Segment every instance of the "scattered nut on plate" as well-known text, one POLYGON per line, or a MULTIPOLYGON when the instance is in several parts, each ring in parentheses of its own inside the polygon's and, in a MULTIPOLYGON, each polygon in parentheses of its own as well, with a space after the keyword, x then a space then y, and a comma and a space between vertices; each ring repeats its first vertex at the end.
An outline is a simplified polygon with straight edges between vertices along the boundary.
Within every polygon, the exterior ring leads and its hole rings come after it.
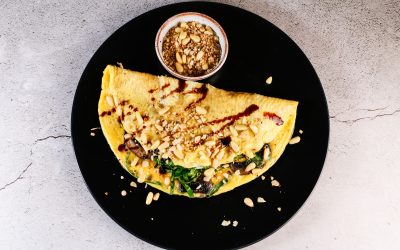
POLYGON ((184 76, 200 76, 210 73, 219 63, 221 55, 221 47, 219 39, 212 28, 208 26, 195 21, 189 22, 180 22, 168 31, 164 38, 162 46, 162 55, 164 63, 172 70, 184 76))

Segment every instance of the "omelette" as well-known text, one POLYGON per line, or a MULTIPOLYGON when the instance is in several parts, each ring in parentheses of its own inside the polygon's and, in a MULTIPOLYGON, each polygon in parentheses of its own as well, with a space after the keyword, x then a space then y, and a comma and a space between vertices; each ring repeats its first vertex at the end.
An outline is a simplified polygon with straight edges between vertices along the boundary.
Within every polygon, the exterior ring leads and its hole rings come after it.
POLYGON ((225 91, 208 84, 180 80, 165 76, 159 76, 127 70, 122 67, 108 65, 103 72, 101 93, 98 105, 99 120, 105 137, 111 149, 124 169, 137 179, 138 183, 146 183, 169 194, 200 198, 214 196, 231 190, 255 179, 267 171, 281 156, 293 133, 298 102, 269 97, 257 94, 225 91))

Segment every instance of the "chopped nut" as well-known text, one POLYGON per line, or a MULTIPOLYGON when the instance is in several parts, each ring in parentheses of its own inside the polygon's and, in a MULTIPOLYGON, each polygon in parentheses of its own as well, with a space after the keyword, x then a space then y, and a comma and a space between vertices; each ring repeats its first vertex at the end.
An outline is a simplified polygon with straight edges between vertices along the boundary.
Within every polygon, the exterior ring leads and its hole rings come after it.
POLYGON ((265 147, 263 154, 263 158, 264 160, 268 160, 270 157, 270 148, 269 147, 265 147))
POLYGON ((95 136, 95 133, 91 132, 90 134, 91 136, 95 136))
POLYGON ((124 134, 124 139, 129 140, 127 139, 131 139, 131 134, 124 134))
POLYGON ((179 52, 176 52, 176 59, 181 65, 183 62, 182 58, 179 53, 179 52))
POLYGON ((173 139, 172 145, 176 145, 180 143, 181 142, 183 138, 181 137, 178 138, 174 140, 173 139))
POLYGON ((124 190, 122 190, 121 193, 122 196, 126 196, 127 194, 128 193, 124 190))
POLYGON ((203 57, 204 56, 204 52, 203 51, 199 51, 201 52, 197 53, 196 58, 197 61, 200 61, 203 57))
POLYGON ((168 105, 167 107, 163 107, 165 108, 159 110, 158 112, 161 116, 162 115, 166 113, 170 110, 170 108, 168 105))
POLYGON ((163 131, 163 127, 157 124, 155 124, 156 129, 160 131, 163 131))
POLYGON ((137 184, 133 181, 131 181, 130 186, 133 187, 137 188, 137 184))
POLYGON ((137 164, 139 160, 139 159, 140 158, 136 157, 132 160, 131 165, 131 167, 135 167, 137 164))
POLYGON ((220 149, 221 148, 216 148, 213 152, 210 157, 212 158, 216 158, 214 157, 219 153, 220 149))
POLYGON ((142 167, 149 167, 149 161, 147 160, 143 160, 142 165, 142 167))
POLYGON ((256 168, 256 164, 254 162, 250 162, 252 163, 248 164, 245 170, 245 172, 249 172, 255 168, 256 168))
POLYGON ((245 125, 239 124, 240 125, 236 125, 235 128, 237 131, 243 131, 248 129, 249 128, 245 125))
POLYGON ((251 125, 249 126, 251 130, 254 134, 256 134, 258 133, 258 129, 256 125, 251 125))
POLYGON ((214 159, 212 162, 212 166, 213 168, 217 168, 219 166, 219 162, 218 159, 214 159))
POLYGON ((303 134, 303 130, 300 129, 299 132, 301 134, 303 134))
POLYGON ((200 37, 196 35, 191 34, 190 37, 194 42, 199 43, 200 41, 200 37))
POLYGON ((227 220, 223 220, 221 224, 223 226, 229 226, 231 223, 231 221, 227 220))
POLYGON ((264 180, 265 180, 265 176, 261 176, 261 179, 264 180))
POLYGON ((299 142, 300 142, 301 139, 300 136, 296 136, 292 138, 289 142, 289 144, 292 144, 290 145, 295 144, 299 142))
POLYGON ((215 173, 215 169, 214 168, 210 168, 206 170, 205 169, 204 174, 206 176, 213 176, 215 173))
POLYGON ((225 152, 226 151, 222 150, 217 154, 216 158, 219 160, 221 160, 223 157, 225 153, 225 152))
POLYGON ((178 73, 182 73, 184 69, 183 69, 182 65, 178 62, 176 62, 175 67, 176 65, 176 69, 178 73))
POLYGON ((268 84, 271 84, 272 82, 272 76, 269 76, 266 80, 267 85, 268 84))
POLYGON ((159 147, 160 143, 161 144, 159 140, 157 140, 154 142, 153 143, 151 147, 152 150, 154 150, 159 147))
POLYGON ((169 177, 165 177, 164 180, 164 184, 168 186, 169 184, 170 186, 170 178, 169 177))
POLYGON ((146 203, 145 201, 146 205, 150 205, 153 199, 153 195, 154 196, 152 192, 149 192, 146 198, 146 203))
POLYGON ((137 110, 135 113, 135 115, 137 120, 138 126, 139 127, 141 127, 143 124, 143 119, 141 115, 137 110))
POLYGON ((186 38, 187 36, 187 32, 181 32, 179 35, 179 39, 182 40, 186 38))
POLYGON ((226 168, 230 167, 229 166, 229 164, 225 164, 221 167, 226 168))
POLYGON ((162 143, 158 148, 159 149, 167 149, 165 148, 169 147, 169 145, 170 145, 168 141, 166 141, 162 143))
POLYGON ((156 193, 155 195, 154 193, 153 200, 156 201, 159 199, 160 195, 160 193, 156 193))
POLYGON ((203 179, 203 181, 208 182, 211 180, 212 176, 205 176, 203 179))
POLYGON ((280 187, 280 183, 275 179, 271 181, 271 185, 275 187, 280 187))
POLYGON ((258 203, 265 203, 266 202, 264 198, 262 197, 258 197, 257 200, 258 203))
MULTIPOLYGON (((185 45, 187 45, 190 41, 190 37, 186 37, 186 38, 182 40, 182 44, 185 45)), ((187 54, 185 52, 186 56, 189 52, 187 52, 187 54)))
POLYGON ((225 173, 223 174, 224 178, 229 179, 229 174, 227 173, 225 173))
POLYGON ((209 140, 211 141, 206 141, 205 144, 207 147, 211 147, 215 145, 216 144, 215 141, 213 141, 209 140))
POLYGON ((181 151, 177 149, 173 151, 174 154, 177 158, 182 159, 184 158, 184 156, 182 152, 183 151, 181 151))
POLYGON ((203 115, 207 113, 207 110, 199 106, 195 106, 197 107, 195 109, 198 114, 203 115))
POLYGON ((244 200, 244 202, 247 206, 252 207, 254 207, 254 203, 253 202, 250 198, 246 197, 244 200))
POLYGON ((195 144, 196 143, 199 143, 201 139, 201 137, 200 136, 196 136, 194 139, 195 144))
POLYGON ((114 102, 113 97, 108 95, 107 97, 106 95, 106 100, 109 106, 114 107, 114 102))
POLYGON ((238 221, 233 221, 233 227, 237 227, 238 223, 238 221))
POLYGON ((282 209, 281 208, 281 207, 278 207, 277 209, 280 213, 282 209))
POLYGON ((143 183, 145 180, 145 176, 143 175, 139 176, 137 179, 138 183, 143 183))
POLYGON ((240 149, 238 145, 233 141, 230 142, 230 147, 232 148, 234 152, 238 152, 240 149))
POLYGON ((229 129, 232 135, 234 136, 238 136, 238 132, 236 130, 233 126, 230 126, 229 129))
POLYGON ((240 175, 240 170, 236 170, 234 174, 238 176, 240 175))
POLYGON ((181 144, 177 144, 176 147, 179 151, 183 151, 183 146, 182 148, 181 144))

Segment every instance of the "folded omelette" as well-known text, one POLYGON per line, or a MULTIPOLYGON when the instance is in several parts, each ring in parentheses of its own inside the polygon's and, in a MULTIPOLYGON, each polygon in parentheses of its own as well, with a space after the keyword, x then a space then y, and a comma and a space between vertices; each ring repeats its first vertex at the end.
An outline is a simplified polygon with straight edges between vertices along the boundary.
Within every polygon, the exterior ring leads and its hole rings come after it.
POLYGON ((226 192, 251 181, 264 173, 278 160, 292 136, 296 118, 297 102, 248 93, 231 92, 219 89, 207 84, 180 80, 164 76, 159 76, 127 70, 120 67, 108 65, 103 72, 102 89, 98 106, 99 119, 105 138, 122 166, 141 183, 146 183, 166 193, 191 197, 210 197, 226 192))

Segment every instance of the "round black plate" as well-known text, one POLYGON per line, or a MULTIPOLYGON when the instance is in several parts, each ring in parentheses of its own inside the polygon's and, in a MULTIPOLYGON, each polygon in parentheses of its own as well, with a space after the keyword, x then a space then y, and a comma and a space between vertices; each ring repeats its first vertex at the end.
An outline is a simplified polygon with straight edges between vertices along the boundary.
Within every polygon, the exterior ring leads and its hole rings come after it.
POLYGON ((76 91, 72 112, 72 135, 75 152, 82 174, 90 191, 98 203, 109 216, 125 229, 141 239, 161 247, 181 249, 237 248, 251 244, 268 236, 288 221, 300 208, 312 191, 321 172, 327 151, 329 128, 328 110, 324 93, 318 78, 311 64, 296 44, 279 29, 261 17, 236 7, 215 3, 192 2, 170 5, 150 11, 130 21, 114 33, 97 51, 85 69, 76 91), (226 31, 231 46, 226 63, 217 74, 202 82, 208 82, 219 88, 234 91, 256 92, 265 95, 299 101, 295 135, 299 129, 305 130, 298 145, 289 145, 280 159, 264 176, 268 177, 263 181, 259 178, 230 192, 208 199, 191 199, 162 193, 160 199, 149 206, 144 205, 148 191, 158 192, 154 188, 141 186, 133 189, 129 185, 133 178, 123 170, 111 151, 101 131, 95 131, 97 136, 90 136, 90 129, 99 126, 97 106, 101 88, 102 72, 107 64, 123 63, 125 68, 157 75, 168 75, 157 59, 154 47, 154 41, 157 30, 164 21, 175 14, 188 11, 193 11, 207 14, 219 22, 226 31), (268 201, 250 208, 243 204, 244 197, 250 197, 255 201, 259 195, 268 201), (221 223, 223 219, 239 222, 238 226, 221 227, 221 223), (281 182, 282 188, 271 188, 270 175, 281 182), (273 75, 273 83, 266 86, 265 81, 269 75, 273 75), (128 196, 121 196, 121 190, 128 190, 128 196))

